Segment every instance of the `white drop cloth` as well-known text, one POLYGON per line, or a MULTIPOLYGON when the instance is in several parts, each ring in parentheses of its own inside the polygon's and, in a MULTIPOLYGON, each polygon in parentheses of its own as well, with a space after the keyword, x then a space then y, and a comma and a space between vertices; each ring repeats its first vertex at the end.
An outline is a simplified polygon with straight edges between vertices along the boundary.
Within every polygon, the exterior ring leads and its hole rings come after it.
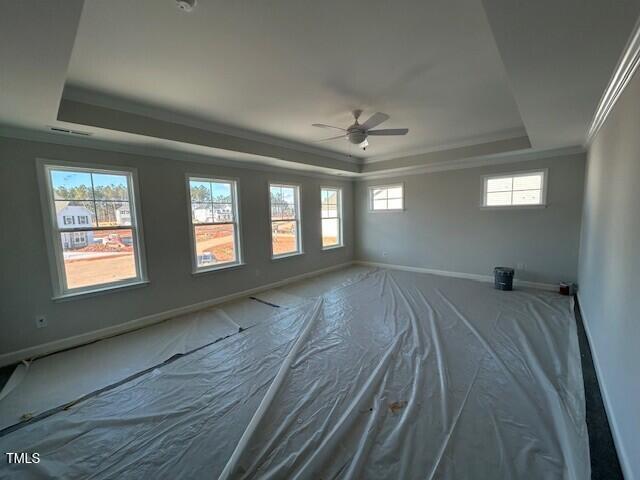
POLYGON ((1 437, 0 450, 40 452, 41 463, 33 466, 0 466, 1 478, 42 478, 55 475, 71 478, 215 478, 222 474, 224 478, 505 478, 586 479, 590 473, 580 361, 575 324, 567 298, 541 291, 502 292, 480 282, 402 272, 375 271, 323 296, 316 301, 281 311, 270 321, 174 361, 125 384, 1 437))
POLYGON ((239 326, 246 328, 273 315, 275 308, 245 298, 239 301, 181 316, 141 329, 102 340, 35 360, 27 367, 22 364, 17 367, 7 385, 11 390, 0 401, 0 430, 18 423, 23 415, 35 416, 49 410, 76 400, 92 392, 113 384, 161 363, 178 354, 182 354, 238 332, 239 326), (16 386, 12 388, 14 379, 16 386))

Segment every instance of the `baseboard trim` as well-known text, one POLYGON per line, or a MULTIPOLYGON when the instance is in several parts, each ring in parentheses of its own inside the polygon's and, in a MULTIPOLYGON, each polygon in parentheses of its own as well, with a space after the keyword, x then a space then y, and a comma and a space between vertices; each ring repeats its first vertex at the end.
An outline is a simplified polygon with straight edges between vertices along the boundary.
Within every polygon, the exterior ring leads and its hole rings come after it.
MULTIPOLYGON (((376 262, 362 261, 357 260, 352 263, 356 264, 366 266, 383 268, 431 274, 449 277, 468 279, 483 282, 494 283, 494 277, 487 275, 476 274, 460 272, 456 272, 419 267, 413 267, 409 266, 376 262)), ((558 291, 558 285, 545 283, 526 281, 514 279, 514 286, 532 288, 550 291, 558 291)))
POLYGON ((634 478, 630 463, 625 451, 622 440, 619 435, 618 423, 615 416, 612 411, 608 393, 605 385, 602 381, 603 377, 599 362, 598 355, 593 347, 594 345, 589 325, 583 303, 578 292, 577 297, 584 328, 587 338, 599 386, 612 435, 615 447, 623 474, 625 478, 630 479, 634 478))
POLYGON ((290 277, 280 281, 270 283, 235 293, 172 309, 138 318, 125 323, 73 336, 68 338, 57 340, 7 353, 0 355, 0 367, 13 364, 25 360, 40 357, 125 333, 149 326, 174 317, 190 313, 217 305, 226 302, 231 301, 312 277, 351 266, 353 262, 347 262, 325 268, 290 277))

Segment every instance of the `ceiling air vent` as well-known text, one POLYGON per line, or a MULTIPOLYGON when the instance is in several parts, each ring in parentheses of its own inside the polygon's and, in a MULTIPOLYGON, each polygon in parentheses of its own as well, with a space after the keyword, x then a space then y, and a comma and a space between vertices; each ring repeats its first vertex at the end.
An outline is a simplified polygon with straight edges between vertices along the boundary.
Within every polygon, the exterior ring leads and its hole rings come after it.
POLYGON ((85 136, 89 136, 93 135, 89 132, 77 131, 59 127, 49 127, 51 131, 59 133, 63 133, 72 135, 85 136))

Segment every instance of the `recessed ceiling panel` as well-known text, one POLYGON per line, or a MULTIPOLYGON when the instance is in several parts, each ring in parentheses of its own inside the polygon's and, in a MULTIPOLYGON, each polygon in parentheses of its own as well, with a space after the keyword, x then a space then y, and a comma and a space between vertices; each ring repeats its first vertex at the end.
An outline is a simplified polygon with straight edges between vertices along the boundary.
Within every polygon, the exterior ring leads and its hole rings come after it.
POLYGON ((66 91, 83 90, 195 119, 365 157, 403 156, 438 146, 495 135, 523 127, 480 0, 392 1, 387 0, 302 2, 297 0, 248 2, 200 0, 191 14, 180 11, 173 0, 88 0, 85 5, 67 77, 66 91), (390 116, 383 128, 410 128, 407 136, 370 138, 366 153, 342 139, 318 144, 314 142, 331 135, 311 123, 325 123, 345 127, 352 123, 351 109, 364 109, 363 118, 380 110, 390 116))

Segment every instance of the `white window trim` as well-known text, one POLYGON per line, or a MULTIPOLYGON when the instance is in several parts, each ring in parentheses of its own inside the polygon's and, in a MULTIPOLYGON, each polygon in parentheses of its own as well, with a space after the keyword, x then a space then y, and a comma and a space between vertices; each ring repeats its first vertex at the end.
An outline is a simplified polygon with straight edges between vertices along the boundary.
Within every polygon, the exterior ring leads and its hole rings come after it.
POLYGON ((369 212, 374 213, 386 213, 401 212, 405 211, 406 207, 405 198, 405 186, 403 181, 399 183, 379 185, 372 185, 368 187, 368 198, 369 212), (385 189, 398 188, 398 187, 402 189, 402 208, 398 209, 381 209, 375 210, 373 207, 373 189, 385 189))
POLYGON ((304 255, 303 244, 301 196, 302 188, 300 184, 275 181, 267 181, 268 217, 268 231, 271 260, 276 260, 304 255), (295 188, 296 196, 296 212, 297 246, 297 250, 293 252, 276 255, 273 252, 273 235, 272 226, 273 222, 272 218, 271 197, 270 191, 272 186, 295 188))
POLYGON ((186 173, 185 180, 187 200, 187 208, 189 227, 189 232, 191 256, 191 269, 193 275, 238 268, 245 265, 243 258, 241 223, 241 217, 239 197, 240 182, 238 178, 206 175, 194 173, 186 173), (193 224, 193 218, 190 185, 190 180, 210 182, 232 182, 232 188, 231 190, 233 207, 235 211, 234 222, 226 222, 235 224, 234 232, 235 234, 234 238, 236 253, 236 260, 232 262, 228 262, 205 267, 198 267, 197 260, 197 252, 195 242, 194 227, 203 224, 193 224))
MULTIPOLYGON (((144 237, 141 213, 137 169, 128 167, 99 164, 62 161, 42 158, 37 158, 36 162, 43 217, 43 221, 53 289, 52 300, 63 300, 109 292, 148 284, 146 256, 144 245, 144 237), (134 238, 133 244, 136 263, 137 276, 133 278, 91 286, 70 289, 66 287, 66 280, 62 245, 58 238, 60 231, 58 227, 50 170, 61 169, 116 174, 125 174, 129 176, 129 203, 134 212, 131 218, 135 220, 130 227, 134 238)), ((91 225, 82 228, 83 230, 94 229, 91 225)))
MULTIPOLYGON (((323 251, 336 249, 344 247, 343 222, 343 191, 342 187, 332 186, 325 186, 320 186, 321 210, 320 230, 321 234, 321 247, 323 251), (325 220, 322 216, 322 192, 324 189, 337 191, 338 233, 339 233, 338 242, 335 244, 324 247, 322 244, 322 220, 325 220)), ((331 217, 332 220, 335 217, 331 217)))
POLYGON ((519 171, 504 173, 481 175, 481 193, 480 208, 484 210, 503 210, 526 209, 539 209, 546 208, 547 204, 548 169, 549 168, 543 168, 541 169, 519 171), (541 188, 541 203, 537 204, 523 205, 486 205, 487 187, 487 183, 489 179, 507 178, 533 174, 538 174, 542 173, 543 176, 541 188))

